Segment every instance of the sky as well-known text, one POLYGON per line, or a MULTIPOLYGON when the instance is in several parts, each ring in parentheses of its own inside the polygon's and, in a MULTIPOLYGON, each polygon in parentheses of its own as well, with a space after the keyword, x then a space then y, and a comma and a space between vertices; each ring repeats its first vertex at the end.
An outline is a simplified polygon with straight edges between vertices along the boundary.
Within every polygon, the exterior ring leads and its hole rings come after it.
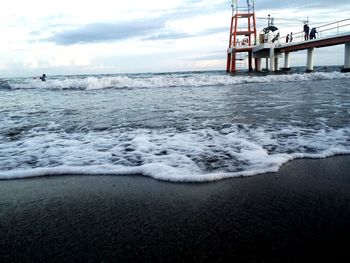
MULTIPOLYGON (((158 72, 204 70, 225 70, 226 53, 231 15, 231 0, 147 0, 97 0, 12 0, 2 4, 0 20, 0 77, 10 77, 40 75, 44 72, 48 75, 118 73, 158 72)), ((282 36, 288 32, 296 32, 302 29, 302 20, 309 19, 311 26, 334 21, 345 18, 350 18, 350 1, 334 0, 330 6, 330 0, 308 1, 310 0, 278 1, 255 0, 255 7, 259 32, 267 23, 266 18, 268 14, 275 18, 275 25, 279 27, 282 36), (286 18, 294 20, 283 20, 278 18, 286 18)), ((342 45, 316 52, 316 65, 342 65, 344 51, 342 45)), ((299 52, 293 54, 291 64, 296 66, 305 64, 305 54, 299 52)), ((240 1, 243 5, 247 1, 240 1)))

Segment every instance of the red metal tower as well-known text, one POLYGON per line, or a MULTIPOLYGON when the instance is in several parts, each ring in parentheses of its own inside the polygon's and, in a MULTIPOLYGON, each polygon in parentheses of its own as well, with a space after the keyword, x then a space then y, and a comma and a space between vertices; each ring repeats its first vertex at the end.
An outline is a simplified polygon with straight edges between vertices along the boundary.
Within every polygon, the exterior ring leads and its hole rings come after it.
POLYGON ((252 59, 252 44, 255 45, 257 37, 256 24, 255 12, 254 5, 254 0, 248 0, 244 1, 232 0, 232 14, 230 30, 229 45, 227 52, 227 61, 226 72, 236 72, 236 63, 238 59, 237 54, 243 52, 248 53, 249 72, 253 70, 252 59), (246 4, 240 3, 242 2, 246 2, 246 4))

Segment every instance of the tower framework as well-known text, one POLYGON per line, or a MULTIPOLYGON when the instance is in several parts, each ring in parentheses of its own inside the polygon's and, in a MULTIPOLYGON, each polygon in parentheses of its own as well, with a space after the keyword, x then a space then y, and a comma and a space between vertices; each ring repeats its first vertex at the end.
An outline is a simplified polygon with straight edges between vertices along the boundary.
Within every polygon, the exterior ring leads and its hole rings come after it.
POLYGON ((227 52, 227 61, 226 72, 236 72, 236 65, 238 58, 238 54, 243 52, 247 54, 248 59, 249 71, 253 71, 252 44, 255 45, 257 40, 256 21, 254 4, 255 6, 254 0, 250 0, 242 1, 236 0, 232 2, 232 13, 230 29, 229 42, 229 46, 227 52))

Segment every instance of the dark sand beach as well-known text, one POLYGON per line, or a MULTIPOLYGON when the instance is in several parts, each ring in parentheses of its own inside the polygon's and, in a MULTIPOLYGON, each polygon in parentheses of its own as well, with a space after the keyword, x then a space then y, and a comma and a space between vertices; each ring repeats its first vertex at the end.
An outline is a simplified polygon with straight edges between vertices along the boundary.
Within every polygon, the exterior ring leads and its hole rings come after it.
POLYGON ((328 260, 332 262, 348 262, 350 258, 350 156, 338 156, 320 160, 303 159, 290 162, 283 166, 278 173, 268 174, 245 178, 238 178, 209 183, 196 184, 168 183, 141 176, 56 176, 18 180, 0 181, 0 262, 15 262, 24 261, 39 262, 66 261, 103 262, 138 262, 142 261, 155 262, 289 262, 328 260))

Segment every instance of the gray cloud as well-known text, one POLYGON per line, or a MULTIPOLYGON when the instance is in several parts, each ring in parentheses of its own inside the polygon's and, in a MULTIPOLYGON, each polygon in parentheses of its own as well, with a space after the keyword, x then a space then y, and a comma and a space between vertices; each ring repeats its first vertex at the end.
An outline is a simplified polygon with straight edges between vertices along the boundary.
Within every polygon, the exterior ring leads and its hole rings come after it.
MULTIPOLYGON (((196 34, 190 34, 182 32, 174 32, 165 29, 165 20, 158 18, 158 19, 143 21, 134 21, 119 23, 97 23, 85 25, 72 29, 62 31, 56 33, 51 37, 45 39, 43 40, 53 42, 59 45, 88 44, 86 43, 97 43, 122 40, 132 38, 140 38, 143 40, 173 40, 219 33, 228 31, 228 27, 223 27, 206 29, 196 34)), ((37 32, 32 32, 33 36, 40 34, 37 32)))
POLYGON ((115 23, 98 23, 90 24, 56 33, 51 37, 44 40, 55 42, 56 44, 63 45, 81 44, 88 43, 96 43, 120 40, 127 39, 133 37, 143 36, 151 33, 164 27, 164 22, 157 20, 150 20, 146 21, 115 23))

